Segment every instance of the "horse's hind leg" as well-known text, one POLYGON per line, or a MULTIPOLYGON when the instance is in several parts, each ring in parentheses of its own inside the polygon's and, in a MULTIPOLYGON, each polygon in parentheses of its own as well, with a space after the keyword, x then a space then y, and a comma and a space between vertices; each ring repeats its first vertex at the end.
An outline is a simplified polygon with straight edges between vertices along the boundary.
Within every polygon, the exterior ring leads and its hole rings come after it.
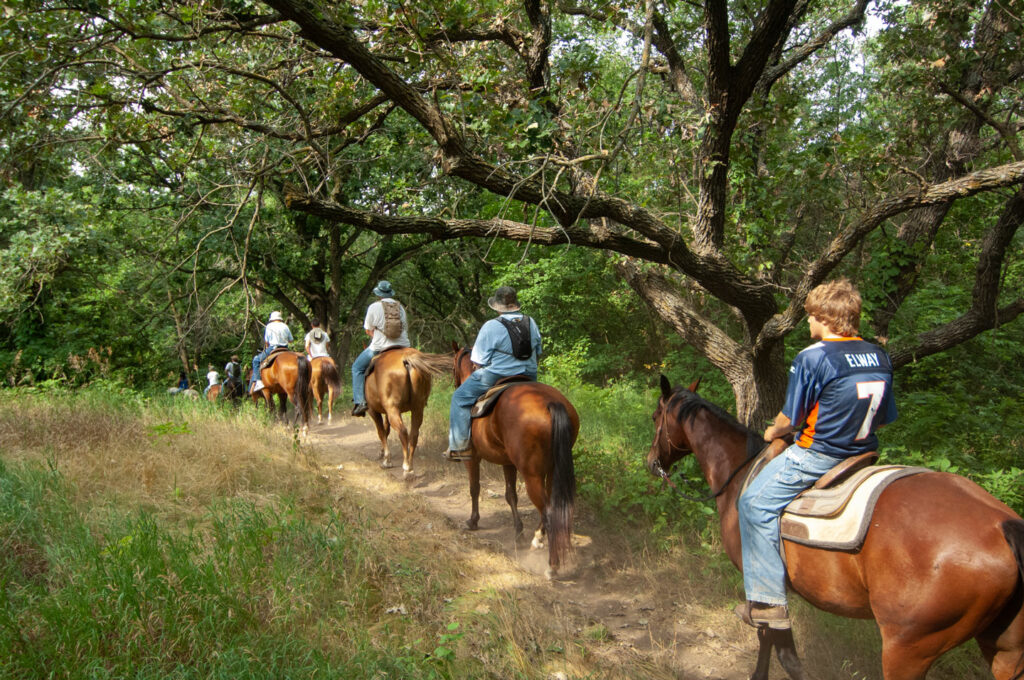
POLYGON ((328 393, 327 397, 328 401, 328 425, 330 425, 332 421, 333 411, 333 404, 335 397, 335 391, 334 387, 329 385, 328 388, 328 393))
POLYGON ((505 498, 511 508, 515 532, 515 537, 518 538, 523 532, 524 527, 518 509, 517 480, 517 469, 513 464, 503 466, 505 482, 505 498))
POLYGON ((548 501, 548 496, 544 480, 538 476, 524 474, 524 482, 527 493, 533 503, 537 509, 540 517, 540 521, 531 544, 532 548, 539 549, 544 547, 544 540, 546 532, 546 509, 548 501))
POLYGON ((322 423, 322 404, 323 396, 322 387, 319 380, 314 380, 312 386, 312 391, 314 403, 317 407, 318 425, 322 423))
MULTIPOLYGON (((418 436, 423 418, 423 413, 422 408, 417 408, 413 407, 410 416, 410 427, 408 431, 406 440, 407 444, 403 446, 403 467, 406 477, 412 476, 414 469, 414 457, 418 442, 418 436)), ((400 435, 405 432, 405 428, 399 429, 400 435)))
POLYGON ((387 442, 390 430, 390 426, 381 414, 371 409, 367 411, 375 425, 379 439, 381 443, 381 449, 378 458, 381 462, 380 464, 382 468, 386 469, 391 467, 391 457, 387 442))
POLYGON ((412 458, 409 448, 409 434, 405 427, 401 417, 401 413, 397 407, 390 407, 386 415, 390 428, 397 431, 399 438, 403 455, 403 471, 406 476, 412 474, 412 458))

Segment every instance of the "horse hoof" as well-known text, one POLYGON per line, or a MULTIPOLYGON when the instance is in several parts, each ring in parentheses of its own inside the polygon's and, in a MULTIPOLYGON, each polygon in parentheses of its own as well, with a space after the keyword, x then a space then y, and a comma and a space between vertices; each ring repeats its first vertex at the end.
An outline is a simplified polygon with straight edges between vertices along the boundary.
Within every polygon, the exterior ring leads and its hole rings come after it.
POLYGON ((547 567, 545 571, 544 575, 546 579, 550 581, 555 579, 556 573, 551 567, 547 567))
POLYGON ((465 523, 465 528, 470 531, 475 531, 479 528, 478 527, 477 523, 467 520, 465 523))

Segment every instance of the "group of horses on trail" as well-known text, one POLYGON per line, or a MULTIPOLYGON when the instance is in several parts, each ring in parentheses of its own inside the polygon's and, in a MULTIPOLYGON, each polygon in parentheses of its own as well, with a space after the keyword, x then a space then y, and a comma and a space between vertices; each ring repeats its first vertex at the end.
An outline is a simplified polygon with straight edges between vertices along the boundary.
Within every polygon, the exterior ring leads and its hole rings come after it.
MULTIPOLYGON (((1024 679, 1024 522, 1012 509, 963 476, 931 471, 895 479, 877 495, 867 534, 856 549, 830 549, 782 540, 791 588, 816 607, 844 617, 875 619, 881 633, 884 680, 921 680, 940 655, 974 637, 997 680, 1024 679)), ((579 416, 570 401, 556 388, 529 380, 496 385, 502 392, 490 409, 472 418, 471 459, 464 462, 469 476, 472 510, 465 527, 475 531, 479 523, 480 461, 502 466, 516 539, 524 532, 518 509, 517 478, 521 473, 527 494, 538 510, 540 521, 531 545, 538 549, 548 542, 548 576, 555 576, 570 560, 576 485, 572 453, 579 431, 579 416)), ((736 503, 747 468, 766 447, 760 436, 696 394, 697 382, 688 389, 674 388, 662 375, 661 394, 652 418, 656 429, 645 463, 654 476, 667 480, 670 467, 689 453, 695 455, 718 508, 724 550, 738 569, 742 562, 736 503)), ((381 467, 391 467, 388 437, 392 429, 399 431, 405 477, 412 477, 419 430, 433 377, 449 372, 457 386, 471 374, 470 350, 453 345, 451 354, 427 354, 412 348, 391 348, 376 356, 366 377, 367 408, 381 441, 381 467), (408 429, 401 416, 411 412, 408 429)), ((286 352, 263 373, 263 400, 279 394, 282 414, 289 398, 308 429, 311 395, 329 394, 328 423, 338 375, 332 361, 310 364, 302 354, 286 352)), ((790 679, 808 678, 796 653, 791 629, 779 630, 758 628, 759 652, 752 680, 767 680, 772 648, 790 679)))

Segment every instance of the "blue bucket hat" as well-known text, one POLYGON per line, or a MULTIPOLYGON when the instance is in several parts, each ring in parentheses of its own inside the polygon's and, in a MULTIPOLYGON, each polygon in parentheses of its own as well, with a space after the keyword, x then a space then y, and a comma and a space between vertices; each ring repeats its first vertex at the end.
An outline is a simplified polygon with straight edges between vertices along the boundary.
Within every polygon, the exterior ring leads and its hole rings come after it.
POLYGON ((395 293, 389 281, 385 280, 381 280, 373 290, 374 294, 379 297, 393 297, 395 293))

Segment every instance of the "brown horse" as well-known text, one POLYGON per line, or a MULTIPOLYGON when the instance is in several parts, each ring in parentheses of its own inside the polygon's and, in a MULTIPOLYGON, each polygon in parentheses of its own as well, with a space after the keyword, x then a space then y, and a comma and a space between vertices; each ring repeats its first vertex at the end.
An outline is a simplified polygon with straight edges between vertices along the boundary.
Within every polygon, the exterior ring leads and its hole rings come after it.
POLYGON ((341 383, 337 368, 332 358, 328 357, 314 357, 311 361, 311 376, 312 394, 318 415, 318 424, 322 423, 322 410, 324 397, 327 396, 328 424, 332 421, 334 400, 341 390, 341 383))
POLYGON ((432 386, 432 376, 446 374, 451 367, 451 355, 422 353, 414 348, 400 348, 387 349, 376 356, 368 371, 365 387, 368 413, 375 424, 381 444, 380 460, 382 469, 391 467, 391 454, 386 441, 392 428, 398 431, 403 453, 403 471, 406 479, 414 475, 413 462, 424 411, 432 386), (410 426, 407 431, 401 416, 402 412, 410 412, 410 426))
MULTIPOLYGON (((921 680, 938 656, 974 637, 997 680, 1024 678, 1024 520, 973 482, 954 474, 931 472, 901 478, 889 485, 878 498, 870 528, 860 550, 854 552, 827 550, 784 541, 788 577, 792 588, 815 607, 846 617, 875 619, 881 632, 883 676, 887 680, 921 680)), ((694 394, 696 383, 688 390, 674 389, 663 375, 659 402, 653 418, 657 430, 646 461, 650 472, 665 479, 670 466, 687 454, 693 453, 716 496, 724 547, 733 564, 741 568, 741 550, 736 503, 743 475, 735 475, 764 444, 760 436, 694 394)), ((766 679, 772 644, 778 647, 779 660, 793 679, 805 677, 793 647, 791 631, 773 631, 759 628, 760 652, 753 679, 766 679)))
MULTIPOLYGON (((555 575, 570 553, 575 494, 575 476, 572 452, 579 430, 579 417, 573 405, 556 388, 536 382, 523 382, 510 385, 501 395, 489 414, 473 419, 471 427, 471 459, 464 462, 469 475, 472 512, 465 525, 471 530, 477 530, 479 518, 480 462, 484 460, 502 466, 506 485, 505 497, 512 511, 516 537, 523 533, 523 523, 518 512, 517 473, 522 474, 528 496, 539 512, 540 522, 532 542, 532 548, 543 548, 545 534, 549 541, 549 577, 555 575)), ((461 385, 473 371, 469 348, 455 351, 455 385, 461 385)))
POLYGON ((307 434, 312 410, 311 367, 304 354, 288 351, 278 352, 272 365, 260 371, 260 378, 264 385, 262 389, 253 393, 254 402, 258 404, 261 397, 265 400, 269 411, 273 414, 273 397, 277 394, 279 403, 278 417, 284 421, 287 407, 287 401, 291 400, 295 407, 295 422, 302 421, 302 435, 307 434))

